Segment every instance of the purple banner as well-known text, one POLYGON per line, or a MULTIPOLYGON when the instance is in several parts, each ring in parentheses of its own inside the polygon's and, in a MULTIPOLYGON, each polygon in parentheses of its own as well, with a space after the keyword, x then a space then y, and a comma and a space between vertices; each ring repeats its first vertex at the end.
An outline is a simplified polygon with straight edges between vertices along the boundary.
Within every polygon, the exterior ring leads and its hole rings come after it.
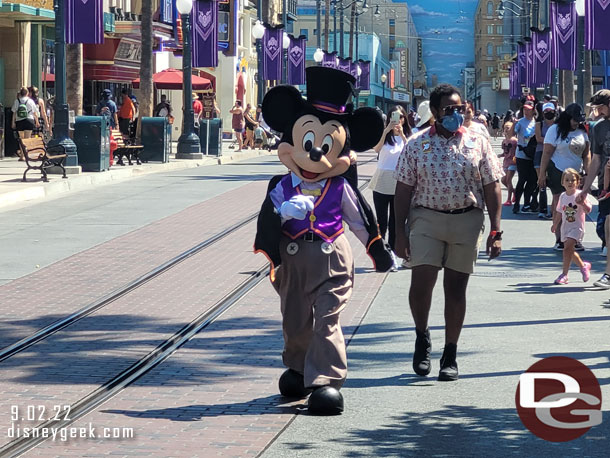
POLYGON ((218 35, 217 31, 218 17, 218 5, 216 0, 195 0, 191 15, 192 31, 192 67, 218 67, 218 46, 217 41, 218 35))
POLYGON ((526 63, 525 82, 525 87, 531 87, 533 80, 533 63, 532 56, 533 58, 532 47, 532 41, 526 41, 525 46, 526 63))
POLYGON ((357 82, 358 78, 358 68, 359 66, 357 62, 350 62, 350 67, 349 72, 356 80, 357 82))
POLYGON ((610 0, 585 0, 585 42, 587 49, 604 50, 610 50, 610 34, 607 29, 610 23, 610 0))
POLYGON ((325 51, 324 50, 324 55, 322 63, 322 67, 337 68, 338 64, 337 59, 336 52, 329 53, 325 51))
POLYGON ((574 71, 576 70, 577 45, 577 16, 575 2, 565 3, 561 3, 553 1, 551 3, 550 21, 552 34, 552 66, 555 68, 574 71))
POLYGON ((263 79, 268 80, 275 80, 280 81, 282 78, 282 60, 283 28, 272 28, 266 27, 264 36, 263 37, 263 79))
POLYGON ((345 73, 350 73, 351 63, 352 63, 350 58, 345 59, 341 58, 339 58, 339 63, 337 68, 342 71, 347 72, 345 73))
POLYGON ((550 33, 550 28, 543 29, 545 30, 532 29, 532 41, 531 45, 532 53, 532 83, 536 86, 543 86, 551 83, 552 75, 551 56, 550 33))
POLYGON ((359 78, 359 89, 364 90, 370 90, 370 61, 361 61, 360 64, 361 74, 359 78))
POLYGON ((527 54, 526 47, 525 43, 518 43, 517 66, 517 72, 518 82, 521 84, 525 84, 527 79, 527 54))
POLYGON ((104 41, 103 0, 65 0, 66 28, 66 43, 73 44, 79 43, 94 44, 102 44, 104 41))
POLYGON ((301 85, 305 84, 305 62, 306 40, 306 36, 300 36, 296 38, 289 34, 290 41, 290 45, 288 49, 288 65, 287 69, 288 75, 288 84, 295 85, 301 85))

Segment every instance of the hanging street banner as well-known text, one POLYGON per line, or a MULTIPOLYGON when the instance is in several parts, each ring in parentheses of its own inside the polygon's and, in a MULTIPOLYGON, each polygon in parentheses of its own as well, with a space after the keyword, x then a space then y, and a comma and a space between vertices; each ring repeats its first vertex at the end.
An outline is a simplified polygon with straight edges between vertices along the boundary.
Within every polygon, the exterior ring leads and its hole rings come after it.
POLYGON ((608 29, 610 22, 610 0, 585 0, 585 42, 587 49, 602 50, 610 50, 610 33, 608 33, 608 29))
POLYGON ((359 78, 359 90, 370 90, 370 61, 362 61, 361 59, 360 64, 361 74, 359 78))
POLYGON ((268 81, 275 80, 280 81, 282 78, 282 59, 283 27, 272 28, 267 26, 263 38, 263 78, 268 81))
POLYGON ((295 85, 301 85, 305 84, 305 62, 306 40, 306 36, 302 35, 296 38, 289 34, 290 44, 288 48, 288 65, 287 69, 288 77, 288 84, 295 85))
POLYGON ((217 31, 218 17, 218 5, 216 0, 196 0, 191 14, 193 51, 192 54, 192 67, 218 67, 218 35, 217 31))
POLYGON ((324 50, 324 54, 322 64, 323 67, 333 68, 337 68, 338 64, 337 63, 337 55, 336 57, 337 51, 329 53, 325 51, 324 50))
POLYGON ((552 67, 565 70, 576 71, 577 43, 577 16, 575 2, 563 3, 552 1, 551 5, 550 20, 552 36, 552 53, 552 67))
POLYGON ((532 41, 531 45, 532 53, 532 83, 537 86, 547 85, 551 83, 552 72, 551 59, 550 32, 550 27, 543 30, 532 28, 532 41))
POLYGON ((340 58, 339 59, 338 69, 347 73, 350 73, 351 63, 351 59, 349 58, 346 59, 340 58))
POLYGON ((526 47, 525 43, 519 41, 518 45, 517 60, 517 75, 519 84, 525 84, 527 79, 527 54, 526 47))
POLYGON ((65 0, 66 34, 66 43, 71 44, 81 43, 90 44, 103 44, 104 38, 103 0, 65 0))

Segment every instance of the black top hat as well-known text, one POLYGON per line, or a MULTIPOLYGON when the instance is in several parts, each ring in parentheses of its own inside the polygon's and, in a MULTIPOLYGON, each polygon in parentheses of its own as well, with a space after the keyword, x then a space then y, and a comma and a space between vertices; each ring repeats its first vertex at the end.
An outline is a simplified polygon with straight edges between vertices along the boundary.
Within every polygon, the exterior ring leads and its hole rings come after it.
POLYGON ((306 67, 307 101, 315 108, 320 111, 333 114, 348 114, 351 110, 348 106, 352 97, 356 80, 353 76, 343 71, 331 68, 319 66, 306 67))

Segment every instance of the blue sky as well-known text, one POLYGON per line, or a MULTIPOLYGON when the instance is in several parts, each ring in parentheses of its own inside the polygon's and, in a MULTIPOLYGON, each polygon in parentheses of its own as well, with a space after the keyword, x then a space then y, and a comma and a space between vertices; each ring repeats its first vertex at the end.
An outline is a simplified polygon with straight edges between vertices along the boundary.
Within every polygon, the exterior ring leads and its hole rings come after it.
POLYGON ((416 26, 418 33, 423 40, 423 52, 429 80, 432 74, 437 74, 439 83, 448 83, 456 85, 461 78, 460 70, 465 67, 467 62, 474 62, 474 15, 477 5, 477 0, 392 0, 396 3, 407 3, 416 26))

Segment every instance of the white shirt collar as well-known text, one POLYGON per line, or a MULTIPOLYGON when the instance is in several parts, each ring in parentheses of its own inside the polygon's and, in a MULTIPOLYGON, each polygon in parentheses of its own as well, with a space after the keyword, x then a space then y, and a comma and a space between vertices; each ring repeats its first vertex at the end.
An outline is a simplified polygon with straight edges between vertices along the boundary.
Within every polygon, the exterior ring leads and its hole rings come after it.
MULTIPOLYGON (((293 172, 291 172, 292 186, 295 187, 299 185, 304 181, 293 172)), ((308 185, 316 187, 316 186, 322 188, 326 185, 327 179, 325 179, 317 182, 305 182, 307 186, 308 185)))

